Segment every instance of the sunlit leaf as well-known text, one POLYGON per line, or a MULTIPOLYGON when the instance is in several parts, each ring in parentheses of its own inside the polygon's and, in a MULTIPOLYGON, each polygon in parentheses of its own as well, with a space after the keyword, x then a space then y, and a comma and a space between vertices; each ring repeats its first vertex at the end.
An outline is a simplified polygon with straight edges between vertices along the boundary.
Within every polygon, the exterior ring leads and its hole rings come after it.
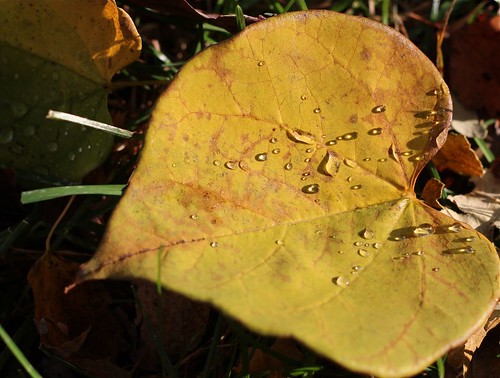
POLYGON ((452 346, 464 340, 491 310, 498 292, 498 259, 491 243, 475 231, 430 208, 415 198, 413 187, 417 174, 444 142, 451 117, 451 103, 448 89, 430 61, 399 33, 368 20, 322 11, 291 13, 254 24, 233 39, 204 51, 188 63, 161 97, 154 112, 140 163, 94 258, 81 268, 79 279, 143 277, 155 281, 159 276, 166 287, 198 300, 207 301, 261 333, 295 337, 314 350, 354 370, 382 376, 407 376, 420 371, 452 346))
POLYGON ((105 159, 111 148, 112 137, 102 132, 79 126, 45 119, 49 109, 68 112, 106 123, 111 122, 107 107, 107 93, 111 78, 117 71, 137 58, 141 47, 141 41, 129 16, 112 1, 96 1, 69 2, 62 0, 42 1, 0 0, 0 82, 0 164, 43 179, 63 179, 77 181, 105 159))

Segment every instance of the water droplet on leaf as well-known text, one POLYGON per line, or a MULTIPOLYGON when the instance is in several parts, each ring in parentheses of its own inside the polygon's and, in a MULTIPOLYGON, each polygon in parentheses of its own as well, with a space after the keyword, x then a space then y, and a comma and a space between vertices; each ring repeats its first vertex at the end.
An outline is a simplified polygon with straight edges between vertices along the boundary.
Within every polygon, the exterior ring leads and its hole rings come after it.
POLYGON ((432 271, 435 272, 439 272, 440 270, 440 268, 439 267, 436 267, 432 268, 432 271))
POLYGON ((284 168, 289 171, 293 168, 293 164, 291 162, 287 162, 289 163, 285 164, 284 168))
POLYGON ((267 153, 259 153, 261 154, 257 154, 255 157, 256 160, 262 162, 267 160, 267 155, 268 157, 267 153))
POLYGON ((217 248, 218 246, 218 242, 214 242, 216 241, 212 242, 211 241, 210 246, 213 248, 217 248))
POLYGON ((213 163, 213 165, 218 166, 222 165, 220 164, 222 163, 218 160, 214 160, 213 163))
POLYGON ((275 241, 276 244, 281 246, 284 245, 284 241, 278 239, 278 240, 275 241))
POLYGON ((368 240, 373 238, 375 234, 374 231, 370 230, 366 228, 365 229, 363 232, 363 238, 368 240))
POLYGON ((338 173, 340 166, 340 160, 337 155, 333 152, 328 150, 325 155, 320 164, 319 163, 318 171, 323 174, 329 176, 333 177, 338 173))
POLYGON ((307 96, 303 94, 302 96, 301 94, 301 100, 306 100, 307 98, 307 96))
POLYGON ((350 283, 346 278, 342 276, 338 276, 333 278, 332 282, 336 285, 343 288, 347 287, 350 283))
POLYGON ((56 152, 58 149, 58 144, 55 142, 49 142, 51 143, 47 143, 46 147, 47 151, 52 152, 56 152))
POLYGON ((292 141, 307 144, 314 144, 317 142, 316 141, 313 135, 307 132, 302 130, 297 129, 295 130, 289 131, 288 130, 287 135, 292 141))
POLYGON ((372 129, 368 131, 368 135, 372 135, 372 136, 376 135, 380 135, 382 133, 382 129, 380 128, 375 128, 373 129, 372 129))
POLYGON ((318 107, 319 108, 316 108, 312 111, 317 114, 321 113, 321 109, 318 107))
POLYGON ((273 154, 279 154, 280 153, 280 149, 278 148, 274 149, 272 151, 273 154))
POLYGON ((462 230, 462 226, 458 223, 455 223, 448 227, 447 228, 450 232, 457 233, 461 231, 462 230))
POLYGON ((302 192, 306 193, 307 194, 315 194, 319 192, 319 185, 315 183, 313 184, 307 185, 302 188, 302 192))
POLYGON ((358 249, 357 253, 358 253, 359 256, 364 257, 369 257, 370 255, 370 253, 365 249, 358 249))
POLYGON ((264 65, 266 63, 263 61, 259 61, 257 64, 259 67, 264 65))
POLYGON ((427 223, 425 223, 413 229, 413 236, 418 237, 430 236, 431 235, 434 233, 434 228, 431 224, 427 223))
POLYGON ((325 143, 327 146, 331 146, 336 144, 337 142, 334 140, 330 140, 325 143))
POLYGON ((357 163, 354 161, 350 159, 346 158, 344 160, 344 164, 349 167, 354 168, 358 167, 357 166, 357 163))
POLYGON ((386 108, 384 105, 379 105, 375 107, 372 110, 373 113, 380 113, 385 112, 386 108))
POLYGON ((362 188, 362 186, 360 185, 353 185, 355 186, 351 186, 350 189, 354 190, 358 190, 362 188))
POLYGON ((237 168, 238 164, 236 161, 228 161, 224 164, 226 168, 233 170, 237 168))
POLYGON ((382 244, 378 242, 374 243, 372 246, 374 247, 372 248, 379 249, 382 247, 382 244))
POLYGON ((192 220, 196 220, 200 218, 199 217, 197 214, 194 214, 190 215, 190 217, 192 220))
POLYGON ((273 144, 278 142, 278 139, 274 137, 270 139, 270 143, 274 143, 273 144))
POLYGON ((315 150, 311 149, 313 148, 309 148, 304 151, 307 153, 311 153, 315 150))

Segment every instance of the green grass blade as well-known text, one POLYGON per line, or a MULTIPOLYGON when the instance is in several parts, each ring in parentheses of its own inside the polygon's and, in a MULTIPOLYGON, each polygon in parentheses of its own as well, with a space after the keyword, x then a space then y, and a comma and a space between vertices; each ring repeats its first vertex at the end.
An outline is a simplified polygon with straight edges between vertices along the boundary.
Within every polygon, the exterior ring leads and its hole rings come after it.
POLYGON ((491 163, 495 160, 495 156, 489 147, 485 142, 484 139, 479 138, 475 137, 474 140, 478 146, 481 150, 485 157, 488 162, 491 163))
POLYGON ((35 378, 43 378, 38 372, 32 365, 25 356, 2 326, 0 324, 0 338, 3 340, 7 347, 25 370, 29 375, 30 377, 35 378))
POLYGON ((245 28, 246 24, 245 19, 242 8, 238 5, 236 5, 235 10, 236 20, 238 31, 242 31, 245 28))
POLYGON ((73 195, 88 195, 92 194, 103 195, 112 195, 121 196, 122 192, 126 185, 81 185, 79 186, 68 186, 48 188, 22 192, 21 195, 21 203, 25 204, 39 202, 61 197, 73 195))

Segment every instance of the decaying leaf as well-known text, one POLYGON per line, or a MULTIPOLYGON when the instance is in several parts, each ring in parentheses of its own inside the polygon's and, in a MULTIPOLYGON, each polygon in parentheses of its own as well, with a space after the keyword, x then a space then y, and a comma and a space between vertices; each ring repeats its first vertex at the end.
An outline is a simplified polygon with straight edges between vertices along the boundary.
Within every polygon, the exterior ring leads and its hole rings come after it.
POLYGON ((500 229, 500 180, 494 176, 490 169, 483 177, 473 180, 477 186, 472 192, 466 195, 462 195, 448 196, 448 198, 456 204, 463 213, 457 213, 450 209, 443 210, 456 219, 464 222, 488 237, 493 241, 494 229, 500 229))
POLYGON ((91 170, 102 163, 112 147, 112 137, 108 134, 87 128, 45 119, 49 109, 64 111, 107 123, 112 123, 106 106, 108 90, 111 78, 117 71, 137 58, 141 47, 141 41, 129 16, 111 0, 106 1, 96 0, 69 2, 62 0, 42 1, 0 0, 0 24, 0 88, 0 165, 16 168, 19 172, 43 179, 78 181, 91 170))
POLYGON ((469 138, 485 138, 487 135, 487 128, 482 125, 478 118, 477 114, 474 112, 466 109, 457 98, 452 95, 453 103, 453 113, 452 128, 457 132, 469 138))
POLYGON ((433 161, 439 170, 449 169, 463 175, 478 176, 482 176, 483 172, 483 168, 482 164, 465 136, 460 134, 449 134, 445 143, 433 158, 433 161))
POLYGON ((463 105, 470 109, 483 111, 487 117, 497 117, 500 113, 500 77, 500 48, 500 15, 490 18, 480 18, 475 22, 452 34, 450 39, 451 51, 450 79, 452 88, 457 94, 463 105))
POLYGON ((484 236, 416 200, 413 188, 417 175, 444 142, 452 115, 449 91, 431 62, 400 34, 373 21, 325 11, 289 13, 249 26, 235 38, 203 51, 186 64, 156 105, 138 167, 93 260, 82 266, 77 282, 89 279, 139 277, 155 281, 160 260, 164 286, 194 299, 209 302, 259 333, 294 337, 320 353, 354 370, 387 377, 409 376, 421 370, 452 347, 462 342, 491 312, 498 294, 498 257, 492 245, 484 236), (313 144, 290 138, 298 129, 313 144), (320 165, 334 169, 336 175, 326 174, 320 165), (325 156, 337 159, 341 164, 324 162, 325 156))
POLYGON ((35 308, 34 320, 39 333, 42 345, 53 353, 90 372, 105 371, 123 371, 112 363, 124 347, 123 331, 118 321, 113 316, 109 308, 111 304, 111 297, 99 282, 91 282, 74 289, 69 294, 64 294, 64 289, 71 281, 78 267, 77 263, 67 261, 50 253, 45 253, 34 265, 28 274, 28 281, 33 292, 35 308))
POLYGON ((442 182, 434 178, 430 178, 425 185, 422 193, 421 198, 425 203, 435 209, 442 209, 442 207, 438 201, 442 196, 442 192, 445 186, 442 182))

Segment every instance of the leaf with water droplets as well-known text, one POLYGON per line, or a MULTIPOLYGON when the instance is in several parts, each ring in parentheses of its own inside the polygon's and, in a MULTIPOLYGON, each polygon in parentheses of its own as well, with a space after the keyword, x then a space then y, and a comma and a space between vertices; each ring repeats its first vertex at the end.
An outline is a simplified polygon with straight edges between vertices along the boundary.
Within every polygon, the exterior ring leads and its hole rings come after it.
POLYGON ((55 182, 62 180, 78 181, 90 171, 100 165, 110 152, 113 141, 112 136, 103 132, 64 122, 45 119, 49 109, 67 112, 109 124, 111 120, 107 108, 108 88, 115 73, 138 57, 141 46, 140 38, 129 16, 112 1, 97 1, 69 2, 62 0, 45 0, 21 1, 1 0, 0 25, 0 114, 0 165, 15 168, 21 176, 55 182))
POLYGON ((160 261, 164 286, 198 300, 209 302, 256 331, 266 334, 292 336, 316 351, 352 369, 377 376, 394 377, 414 375, 464 339, 493 308, 498 290, 498 256, 487 239, 463 224, 456 233, 453 220, 417 201, 413 187, 419 172, 445 140, 451 112, 436 109, 451 109, 449 91, 432 63, 402 35, 373 21, 324 11, 310 11, 277 16, 245 28, 239 36, 204 51, 186 64, 158 101, 149 127, 140 163, 109 224, 107 233, 95 257, 82 267, 80 279, 134 277, 156 280, 160 261), (212 161, 247 161, 247 169, 223 169, 212 161), (476 253, 444 253, 471 247, 476 253), (440 94, 427 94, 437 87, 440 94), (189 215, 199 215, 195 223, 189 215))

